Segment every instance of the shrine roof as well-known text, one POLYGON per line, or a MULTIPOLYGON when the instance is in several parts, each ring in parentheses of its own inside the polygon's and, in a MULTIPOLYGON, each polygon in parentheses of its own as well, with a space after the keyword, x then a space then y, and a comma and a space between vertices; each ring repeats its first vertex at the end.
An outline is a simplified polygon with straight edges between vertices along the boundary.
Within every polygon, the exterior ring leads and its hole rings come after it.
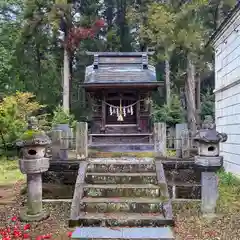
POLYGON ((84 83, 85 85, 90 84, 121 84, 151 83, 157 83, 155 67, 148 64, 147 53, 94 53, 94 64, 86 67, 85 79, 84 83))

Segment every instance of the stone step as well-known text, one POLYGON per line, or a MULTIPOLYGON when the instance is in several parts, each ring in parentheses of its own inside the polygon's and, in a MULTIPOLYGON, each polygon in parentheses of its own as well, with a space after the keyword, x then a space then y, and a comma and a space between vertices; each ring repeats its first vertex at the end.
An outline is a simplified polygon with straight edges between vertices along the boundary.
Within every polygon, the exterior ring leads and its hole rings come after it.
POLYGON ((86 188, 90 189, 151 189, 156 190, 160 188, 160 186, 159 185, 149 184, 84 184, 83 186, 86 190, 86 188))
POLYGON ((173 224, 173 220, 171 219, 166 219, 162 213, 132 213, 120 212, 102 213, 96 212, 92 213, 88 212, 81 212, 77 219, 72 219, 69 221, 69 225, 72 226, 82 225, 85 226, 100 226, 104 225, 109 226, 127 226, 131 227, 136 226, 165 226, 167 225, 172 226, 173 224))
POLYGON ((156 176, 152 177, 153 176, 147 177, 149 176, 144 176, 138 175, 140 176, 86 176, 85 181, 86 183, 93 184, 127 184, 125 183, 132 184, 157 184, 157 181, 156 176))
MULTIPOLYGON (((158 198, 161 196, 160 191, 160 189, 154 188, 139 188, 135 189, 133 185, 130 186, 133 188, 105 188, 99 189, 95 184, 96 188, 91 188, 89 185, 89 188, 85 188, 84 191, 84 196, 89 197, 144 197, 154 197, 158 198)), ((118 184, 117 183, 118 187, 123 187, 123 184, 118 184)), ((115 184, 107 184, 110 185, 117 185, 115 184)))
POLYGON ((162 200, 161 198, 152 198, 142 197, 136 198, 122 197, 118 197, 110 198, 112 197, 107 198, 103 198, 89 197, 85 197, 81 199, 80 203, 135 203, 152 204, 159 204, 163 201, 162 200))
POLYGON ((140 165, 134 164, 128 164, 124 165, 116 164, 96 164, 92 165, 89 165, 87 171, 88 172, 98 172, 113 173, 117 173, 121 172, 128 173, 137 173, 154 172, 155 170, 155 165, 153 164, 138 164, 140 165))
POLYGON ((106 176, 107 178, 107 176, 112 177, 140 177, 138 176, 143 177, 156 177, 156 172, 139 172, 141 173, 137 172, 136 173, 132 172, 113 172, 115 173, 109 172, 88 172, 87 171, 86 176, 98 176, 102 177, 106 176))
POLYGON ((90 164, 94 164, 94 165, 98 164, 115 165, 131 165, 148 164, 154 164, 154 159, 152 158, 144 158, 126 157, 121 157, 117 158, 92 158, 88 159, 88 163, 90 164))
POLYGON ((170 240, 174 240, 174 236, 172 231, 171 228, 167 227, 163 227, 155 228, 151 227, 147 228, 116 228, 96 227, 79 227, 73 232, 72 237, 72 239, 80 240, 87 239, 145 239, 170 240))
POLYGON ((145 144, 138 143, 140 144, 93 144, 89 145, 89 148, 93 150, 96 150, 104 152, 146 152, 153 151, 154 149, 154 144, 150 144, 144 143, 145 144))

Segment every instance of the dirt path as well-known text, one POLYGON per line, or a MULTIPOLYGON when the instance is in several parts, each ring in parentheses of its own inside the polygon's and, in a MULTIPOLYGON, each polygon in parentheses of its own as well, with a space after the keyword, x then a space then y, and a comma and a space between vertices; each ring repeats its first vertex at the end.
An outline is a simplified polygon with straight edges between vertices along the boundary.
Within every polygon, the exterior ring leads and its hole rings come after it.
POLYGON ((8 185, 4 185, 6 186, 0 185, 0 206, 12 204, 15 202, 16 196, 16 192, 14 190, 14 184, 10 184, 8 185))

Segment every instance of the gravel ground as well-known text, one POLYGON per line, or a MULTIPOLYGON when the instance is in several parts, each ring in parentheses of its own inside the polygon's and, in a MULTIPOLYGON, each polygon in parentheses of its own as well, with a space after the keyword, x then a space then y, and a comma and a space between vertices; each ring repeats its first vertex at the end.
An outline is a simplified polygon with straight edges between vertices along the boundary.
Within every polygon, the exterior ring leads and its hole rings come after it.
MULTIPOLYGON (((176 240, 240 240, 240 213, 239 200, 231 211, 224 209, 220 206, 217 216, 213 221, 207 220, 201 217, 199 213, 199 204, 195 203, 189 204, 174 204, 174 210, 176 222, 176 227, 174 228, 176 235, 176 240)), ((31 224, 31 229, 32 239, 36 239, 36 236, 44 234, 52 234, 52 239, 70 239, 67 236, 67 232, 72 230, 67 227, 67 220, 69 216, 70 208, 69 203, 63 203, 59 204, 53 203, 55 204, 44 204, 44 208, 48 209, 50 213, 50 217, 46 220, 40 223, 35 223, 31 224)), ((20 190, 22 186, 21 182, 17 183, 14 188, 16 194, 16 203, 3 206, 0 206, 0 225, 3 227, 12 216, 18 216, 19 212, 25 197, 20 196, 20 190)))

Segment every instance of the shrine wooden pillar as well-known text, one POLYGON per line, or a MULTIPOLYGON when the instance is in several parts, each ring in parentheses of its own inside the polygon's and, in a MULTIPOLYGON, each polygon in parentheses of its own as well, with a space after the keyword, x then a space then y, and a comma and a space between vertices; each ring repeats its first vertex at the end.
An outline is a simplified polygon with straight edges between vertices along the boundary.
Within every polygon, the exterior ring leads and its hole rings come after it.
POLYGON ((101 132, 105 132, 106 118, 106 95, 103 91, 102 94, 102 121, 101 132))

